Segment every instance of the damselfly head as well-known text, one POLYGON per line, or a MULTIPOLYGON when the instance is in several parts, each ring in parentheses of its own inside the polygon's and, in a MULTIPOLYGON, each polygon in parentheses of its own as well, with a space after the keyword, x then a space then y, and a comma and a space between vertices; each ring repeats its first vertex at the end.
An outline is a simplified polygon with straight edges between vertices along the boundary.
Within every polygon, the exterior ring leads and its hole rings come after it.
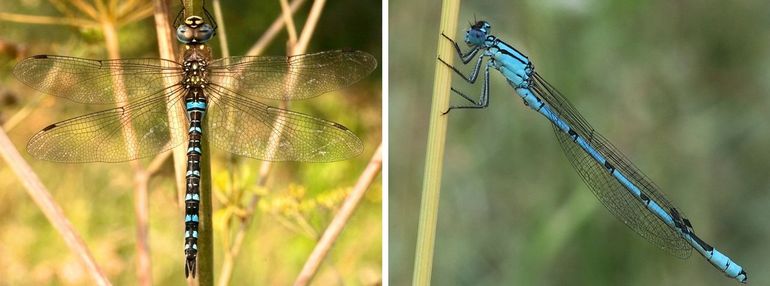
POLYGON ((184 23, 177 27, 177 39, 184 44, 201 44, 206 42, 214 36, 215 32, 215 28, 204 22, 203 18, 199 16, 190 16, 185 19, 184 23))
POLYGON ((470 46, 480 46, 484 44, 484 42, 489 34, 491 29, 491 25, 487 22, 482 20, 483 21, 478 21, 470 27, 470 29, 466 33, 465 38, 465 42, 470 46))

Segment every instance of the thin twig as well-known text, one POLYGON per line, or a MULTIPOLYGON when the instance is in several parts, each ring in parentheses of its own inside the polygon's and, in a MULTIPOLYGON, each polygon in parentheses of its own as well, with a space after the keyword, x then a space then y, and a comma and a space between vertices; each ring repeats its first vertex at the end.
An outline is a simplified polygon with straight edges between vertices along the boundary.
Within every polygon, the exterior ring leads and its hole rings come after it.
MULTIPOLYGON (((154 0, 154 19, 156 30, 160 58, 170 60, 176 60, 173 37, 172 33, 174 30, 169 23, 169 7, 165 0, 154 0)), ((177 188, 177 196, 180 207, 184 198, 185 184, 186 146, 180 145, 173 149, 173 155, 175 180, 177 188)), ((185 118, 178 105, 173 102, 169 102, 166 108, 168 116, 170 130, 186 130, 183 126, 185 118)), ((164 82, 165 86, 171 86, 179 82, 179 79, 168 77, 164 77, 164 82)), ((171 136, 179 136, 173 139, 176 141, 181 140, 184 135, 179 132, 172 132, 171 136)))
POLYGON ((111 285, 107 278, 99 267, 85 244, 81 238, 75 231, 61 209, 50 194, 46 189, 36 174, 19 153, 13 145, 4 130, 0 130, 0 154, 16 175, 29 194, 49 221, 60 234, 67 245, 79 259, 88 273, 97 285, 111 285))
POLYGON ((141 7, 136 10, 132 10, 127 14, 125 16, 121 15, 118 17, 119 21, 122 25, 139 21, 154 14, 154 8, 151 4, 150 6, 141 7))
MULTIPOLYGON (((430 285, 435 237, 437 223, 439 200, 447 121, 447 116, 441 114, 448 109, 451 82, 451 72, 436 59, 435 68, 434 83, 432 105, 430 115, 430 120, 422 194, 415 258, 415 266, 412 285, 417 286, 430 285)), ((457 28, 457 19, 459 12, 460 0, 444 0, 442 6, 440 29, 437 34, 444 33, 453 33, 457 28)), ((452 48, 448 41, 437 35, 438 45, 438 56, 450 63, 454 57, 452 48)))
POLYGON ((293 20, 292 13, 289 11, 291 10, 287 1, 288 0, 279 0, 282 10, 283 21, 285 22, 287 32, 289 37, 287 47, 294 47, 297 42, 297 38, 296 27, 293 20))
POLYGON ((342 206, 329 225, 303 267, 300 273, 294 283, 294 286, 301 286, 308 285, 317 272, 323 260, 326 256, 351 216, 363 197, 366 191, 380 172, 382 164, 382 145, 380 145, 375 152, 367 167, 359 178, 353 189, 344 202, 342 206))
POLYGON ((24 121, 29 115, 40 103, 43 97, 37 94, 32 100, 27 102, 23 108, 15 113, 3 124, 2 128, 7 131, 10 131, 24 121))
MULTIPOLYGON (((254 44, 246 54, 248 56, 256 56, 261 54, 274 39, 283 28, 285 24, 285 21, 283 21, 282 17, 278 17, 271 25, 263 34, 259 40, 254 44)), ((291 12, 293 15, 306 0, 295 0, 291 2, 290 7, 291 12)))
POLYGON ((164 162, 168 159, 171 154, 171 152, 164 152, 160 154, 159 154, 155 157, 151 161, 146 168, 145 171, 149 176, 151 176, 158 172, 162 166, 164 162))
POLYGON ((27 15, 3 12, 0 12, 0 21, 16 22, 20 23, 31 24, 60 25, 66 25, 80 27, 85 28, 89 28, 98 27, 100 24, 94 21, 72 18, 53 17, 45 16, 27 15))
POLYGON ((222 57, 226 58, 230 56, 229 46, 228 43, 224 20, 221 7, 220 0, 214 0, 212 4, 214 9, 214 15, 218 24, 217 30, 217 36, 219 37, 221 50, 222 50, 222 57))
MULTIPOLYGON (((154 19, 160 58, 170 60, 176 60, 172 34, 173 29, 169 23, 169 5, 167 1, 161 0, 154 0, 154 19)), ((186 148, 181 144, 172 150, 174 170, 174 176, 176 185, 178 206, 184 206, 185 180, 186 148)), ((170 130, 185 130, 183 126, 185 118, 178 105, 173 102, 169 101, 166 107, 170 130)), ((155 172, 156 166, 159 168, 161 160, 157 157, 150 164, 147 169, 150 174, 155 172)), ((181 80, 169 77, 164 77, 164 86, 172 86, 181 80)), ((183 140, 181 132, 172 132, 169 136, 177 136, 171 140, 183 140)), ((189 285, 193 281, 188 281, 189 285)), ((166 96, 171 96, 167 93, 166 96)))
POLYGON ((96 8, 81 0, 71 0, 70 3, 74 6, 80 11, 95 20, 99 20, 99 13, 98 13, 96 8))
POLYGON ((308 18, 296 46, 294 46, 294 50, 293 55, 305 53, 310 40, 314 33, 315 28, 323 10, 326 0, 315 0, 311 9, 308 18))

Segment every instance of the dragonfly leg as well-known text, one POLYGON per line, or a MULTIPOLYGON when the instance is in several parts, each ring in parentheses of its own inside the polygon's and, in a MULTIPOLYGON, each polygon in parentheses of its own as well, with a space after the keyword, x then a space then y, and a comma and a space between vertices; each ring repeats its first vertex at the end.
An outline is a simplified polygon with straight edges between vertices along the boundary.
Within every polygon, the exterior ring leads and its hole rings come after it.
POLYGON ((464 54, 458 44, 453 40, 445 34, 442 32, 442 36, 453 44, 455 50, 457 55, 461 58, 461 59, 464 65, 465 64, 469 63, 472 59, 477 54, 480 49, 479 47, 475 47, 466 53, 464 54))
POLYGON ((473 104, 467 105, 461 105, 451 106, 441 115, 445 115, 453 109, 480 109, 487 108, 489 104, 489 68, 492 63, 488 63, 484 71, 484 80, 480 97, 478 103, 463 93, 451 87, 452 92, 456 93, 473 104))

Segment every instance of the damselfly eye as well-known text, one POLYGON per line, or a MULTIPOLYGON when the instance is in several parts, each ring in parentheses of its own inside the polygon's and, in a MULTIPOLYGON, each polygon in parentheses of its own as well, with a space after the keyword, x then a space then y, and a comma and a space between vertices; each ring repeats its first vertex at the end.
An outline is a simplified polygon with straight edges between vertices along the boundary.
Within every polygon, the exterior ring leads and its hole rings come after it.
POLYGON ((468 45, 472 46, 476 46, 483 45, 487 35, 484 31, 476 29, 471 29, 466 32, 465 41, 468 45))

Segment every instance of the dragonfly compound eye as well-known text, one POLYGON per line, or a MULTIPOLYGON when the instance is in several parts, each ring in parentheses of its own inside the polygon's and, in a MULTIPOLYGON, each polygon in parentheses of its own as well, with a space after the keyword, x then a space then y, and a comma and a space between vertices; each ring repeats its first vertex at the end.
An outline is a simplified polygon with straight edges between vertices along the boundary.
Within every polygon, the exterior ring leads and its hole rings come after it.
POLYGON ((195 40, 202 43, 207 41, 213 37, 215 33, 215 31, 211 25, 207 24, 203 24, 198 28, 196 29, 195 36, 195 40))
POLYGON ((182 43, 188 44, 188 43, 192 42, 193 38, 193 34, 194 34, 192 29, 184 25, 180 25, 177 29, 176 34, 178 40, 182 43))

